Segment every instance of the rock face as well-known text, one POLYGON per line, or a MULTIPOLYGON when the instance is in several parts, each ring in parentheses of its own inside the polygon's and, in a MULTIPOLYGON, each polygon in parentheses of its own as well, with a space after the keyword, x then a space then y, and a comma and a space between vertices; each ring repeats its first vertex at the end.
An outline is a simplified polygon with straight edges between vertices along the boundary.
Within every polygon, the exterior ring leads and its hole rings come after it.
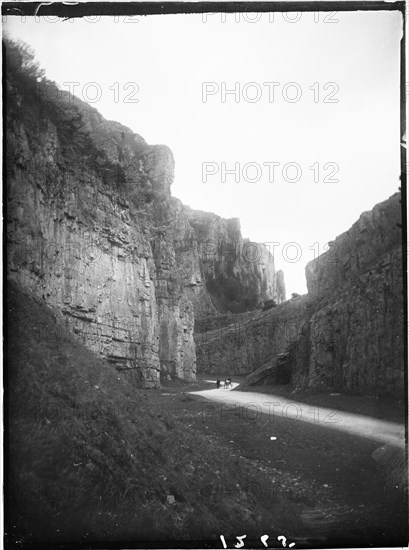
POLYGON ((202 322, 199 326, 203 332, 195 334, 198 369, 202 372, 217 374, 221 376, 249 374, 267 363, 273 363, 280 353, 285 352, 288 345, 299 338, 307 316, 308 299, 304 296, 295 300, 284 303, 266 311, 256 311, 244 318, 240 316, 231 316, 229 325, 215 328, 205 331, 206 325, 202 322))
POLYGON ((400 223, 401 219, 400 193, 397 193, 384 202, 375 206, 372 211, 364 213, 352 227, 334 241, 329 251, 307 265, 306 272, 308 289, 315 306, 299 347, 295 383, 299 388, 329 388, 361 393, 401 393, 404 388, 404 316, 402 248, 400 223), (305 346, 309 349, 308 357, 303 359, 305 346))
POLYGON ((276 274, 276 299, 277 303, 281 303, 285 301, 286 299, 286 291, 284 279, 284 273, 282 270, 278 270, 276 274))
POLYGON ((384 202, 375 206, 371 212, 365 212, 349 231, 336 238, 328 251, 306 266, 308 295, 294 299, 245 321, 230 319, 229 325, 204 331, 196 335, 198 370, 206 372, 217 372, 220 364, 222 372, 233 374, 252 373, 244 385, 267 383, 291 383, 295 391, 326 391, 331 390, 370 394, 401 394, 404 390, 404 312, 402 251, 400 221, 401 217, 400 193, 397 193, 384 202))
POLYGON ((279 354, 251 373, 239 385, 240 390, 250 386, 276 384, 289 384, 291 380, 294 363, 294 350, 295 346, 294 343, 287 347, 287 351, 279 354))
MULTIPOLYGON (((261 305, 264 299, 277 297, 276 273, 273 256, 269 252, 265 245, 253 242, 242 238, 239 220, 236 218, 225 220, 213 214, 187 209, 188 218, 200 247, 199 251, 206 288, 218 312, 227 313, 237 313, 257 308, 261 305)), ((201 317, 214 312, 199 310, 196 305, 196 315, 201 317)))
POLYGON ((138 386, 158 387, 161 375, 193 380, 196 372, 196 357, 193 336, 194 316, 216 313, 219 305, 229 304, 232 299, 222 288, 226 278, 235 286, 234 302, 242 311, 274 293, 275 270, 266 253, 257 264, 243 259, 209 259, 205 252, 208 235, 221 248, 243 242, 237 220, 224 220, 211 214, 197 213, 183 206, 170 192, 174 176, 174 159, 169 147, 148 145, 144 139, 119 123, 106 121, 95 109, 67 93, 59 91, 54 84, 40 77, 32 60, 23 57, 16 46, 7 43, 7 193, 8 277, 63 314, 69 328, 93 351, 104 356, 118 369, 126 369, 138 386))
POLYGON ((364 212, 352 227, 329 244, 329 250, 311 262, 306 267, 306 276, 308 292, 313 299, 331 294, 345 285, 350 285, 356 281, 362 273, 367 271, 381 259, 382 255, 386 257, 401 248, 402 238, 400 226, 401 212, 400 194, 397 193, 385 201, 377 205, 370 212, 364 212))

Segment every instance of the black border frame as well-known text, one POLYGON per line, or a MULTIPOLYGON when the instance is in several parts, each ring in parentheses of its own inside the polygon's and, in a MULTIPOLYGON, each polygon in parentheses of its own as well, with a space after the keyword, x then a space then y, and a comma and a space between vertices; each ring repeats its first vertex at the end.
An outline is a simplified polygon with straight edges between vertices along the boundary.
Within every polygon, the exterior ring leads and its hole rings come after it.
MULTIPOLYGON (((48 3, 36 2, 4 2, 1 7, 2 16, 55 16, 65 19, 93 16, 137 16, 179 14, 267 12, 287 12, 398 11, 402 14, 402 33, 400 53, 400 136, 401 186, 403 294, 404 312, 404 350, 406 366, 404 373, 405 389, 405 404, 408 411, 408 330, 408 279, 407 268, 409 251, 407 237, 407 159, 406 144, 403 144, 403 136, 407 134, 406 115, 406 6, 404 1, 400 0, 392 2, 378 0, 290 1, 281 1, 270 2, 259 1, 215 2, 208 1, 190 2, 80 2, 75 4, 59 2, 48 3)), ((204 548, 223 548, 219 538, 203 541, 194 540, 182 541, 137 541, 54 543, 29 543, 12 545, 4 538, 4 548, 14 548, 40 550, 109 549, 114 548, 157 549, 170 548, 204 548)), ((3 402, 4 434, 4 478, 4 520, 6 520, 7 498, 8 489, 6 476, 8 461, 7 451, 8 447, 8 383, 7 368, 3 368, 4 395, 3 402)), ((3 327, 7 324, 6 285, 6 238, 3 230, 3 327)), ((3 89, 2 94, 3 136, 5 136, 5 123, 7 108, 4 81, 5 53, 3 48, 3 89)), ((264 548, 259 539, 247 539, 243 549, 264 548)), ((5 189, 3 184, 3 229, 5 223, 7 208, 5 189)), ((311 539, 304 548, 322 548, 319 540, 311 539)), ((405 432, 406 440, 406 464, 408 461, 408 419, 406 418, 405 432)), ((366 548, 365 541, 351 540, 351 546, 366 548)), ((7 171, 3 160, 3 183, 6 179, 7 171)), ((235 540, 227 540, 228 548, 234 548, 235 540)), ((6 157, 6 146, 3 138, 3 159, 6 157)), ((7 351, 7 342, 4 334, 4 356, 7 351)), ((408 495, 406 495, 406 508, 408 508, 408 495)))

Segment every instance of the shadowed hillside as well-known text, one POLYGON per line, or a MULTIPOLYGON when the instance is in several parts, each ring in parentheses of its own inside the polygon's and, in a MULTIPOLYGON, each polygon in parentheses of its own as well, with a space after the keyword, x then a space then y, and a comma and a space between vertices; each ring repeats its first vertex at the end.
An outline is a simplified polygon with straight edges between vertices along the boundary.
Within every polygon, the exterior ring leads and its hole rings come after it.
POLYGON ((10 499, 6 523, 7 541, 12 542, 79 540, 203 539, 246 525, 249 531, 257 529, 255 514, 263 513, 263 504, 257 502, 257 495, 250 496, 237 489, 236 493, 210 502, 198 497, 206 483, 214 480, 215 471, 227 471, 230 485, 234 486, 246 478, 244 468, 227 451, 155 407, 150 401, 150 393, 133 389, 124 373, 118 374, 111 367, 72 338, 58 315, 12 285, 8 289, 7 314, 7 353, 10 414, 8 421, 9 443, 9 473, 7 486, 10 499))

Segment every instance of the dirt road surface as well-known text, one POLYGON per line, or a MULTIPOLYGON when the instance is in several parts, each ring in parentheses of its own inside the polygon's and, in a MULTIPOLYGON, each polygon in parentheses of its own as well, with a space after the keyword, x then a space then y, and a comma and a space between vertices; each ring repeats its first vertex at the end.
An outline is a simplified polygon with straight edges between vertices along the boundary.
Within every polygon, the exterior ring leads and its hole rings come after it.
MULTIPOLYGON (((401 405, 392 402, 339 395, 302 396, 303 403, 292 401, 285 388, 266 388, 267 394, 259 387, 259 393, 218 388, 210 375, 189 384, 168 382, 161 392, 152 392, 148 394, 157 409, 183 423, 187 432, 200 434, 206 443, 194 450, 202 456, 227 452, 230 460, 211 473, 195 472, 201 479, 200 502, 214 507, 221 501, 245 494, 249 509, 255 516, 245 530, 241 523, 230 534, 226 529, 220 533, 231 538, 227 548, 233 548, 238 534, 247 534, 246 547, 263 547, 259 536, 269 533, 271 540, 283 534, 299 548, 316 548, 402 546, 407 540, 406 487, 406 469, 405 449, 400 438, 403 434, 401 405), (255 543, 251 546, 249 538, 255 535, 255 543)), ((187 464, 189 455, 187 451, 180 463, 187 464)), ((232 384, 237 389, 237 378, 232 384)))
MULTIPOLYGON (((247 414, 259 415, 264 414, 272 418, 279 416, 293 420, 315 424, 369 439, 382 443, 403 448, 405 444, 405 426, 401 424, 331 409, 314 406, 300 402, 292 401, 276 395, 240 391, 230 392, 239 385, 233 382, 231 389, 222 388, 199 391, 190 393, 230 406, 242 407, 247 410, 247 414)), ((205 380, 215 384, 217 380, 205 380)))

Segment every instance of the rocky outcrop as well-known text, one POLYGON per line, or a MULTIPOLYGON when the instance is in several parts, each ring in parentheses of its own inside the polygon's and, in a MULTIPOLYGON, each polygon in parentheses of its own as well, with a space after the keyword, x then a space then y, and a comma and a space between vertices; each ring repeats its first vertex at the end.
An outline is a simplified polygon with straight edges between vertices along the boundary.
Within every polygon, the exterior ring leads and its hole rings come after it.
POLYGON ((402 251, 400 221, 401 217, 400 193, 397 193, 384 202, 375 206, 372 211, 364 213, 351 229, 337 238, 333 243, 329 251, 307 265, 306 272, 308 289, 315 306, 299 347, 295 387, 310 389, 331 389, 362 393, 402 393, 404 388, 404 312, 402 251))
POLYGON ((384 202, 375 206, 371 212, 365 212, 351 228, 331 243, 328 251, 306 266, 308 295, 284 303, 243 323, 231 319, 228 327, 197 334, 198 371, 237 374, 251 373, 243 385, 270 383, 291 383, 294 391, 326 391, 331 390, 370 394, 402 394, 404 390, 404 313, 400 194, 397 193, 384 202))
MULTIPOLYGON (((236 218, 225 220, 214 214, 187 209, 187 214, 200 248, 199 252, 206 289, 211 296, 217 311, 224 313, 237 313, 258 308, 266 298, 276 298, 277 294, 276 273, 273 257, 265 245, 242 238, 239 220, 236 218)), ((206 315, 206 311, 196 308, 197 317, 202 317, 206 315)))
MULTIPOLYGON (((149 387, 158 385, 160 371, 189 379, 195 376, 195 356, 192 338, 193 326, 193 311, 184 289, 184 281, 177 277, 178 270, 175 250, 170 249, 168 257, 152 254, 150 227, 131 203, 113 186, 107 186, 90 165, 83 164, 80 172, 74 165, 71 172, 56 163, 60 145, 56 128, 50 124, 44 133, 38 135, 39 142, 37 148, 27 136, 23 121, 14 120, 12 132, 29 152, 25 164, 17 168, 8 179, 9 276, 53 307, 61 310, 65 315, 68 326, 94 351, 103 354, 117 369, 133 369, 136 383, 149 387), (46 158, 41 154, 48 143, 50 152, 46 158), (170 279, 177 281, 172 287, 170 279)), ((152 149, 149 156, 160 155, 160 150, 152 149)))
MULTIPOLYGON (((252 316, 244 319, 237 316, 237 319, 231 319, 231 324, 195 334, 197 359, 198 367, 200 372, 213 373, 221 376, 228 375, 241 375, 250 373, 267 363, 273 364, 280 353, 284 353, 289 345, 299 338, 307 317, 308 300, 305 296, 300 298, 284 303, 266 311, 253 312, 252 316)), ((205 327, 203 322, 200 327, 205 327)))
POLYGON ((309 295, 314 299, 332 294, 345 285, 350 286, 365 272, 378 262, 381 257, 386 257, 395 250, 401 248, 402 238, 400 223, 401 217, 400 193, 396 193, 389 199, 377 205, 370 212, 364 212, 356 223, 347 231, 329 243, 329 250, 307 264, 306 269, 307 286, 309 295))
POLYGON ((284 273, 282 270, 278 270, 276 274, 276 302, 279 303, 286 301, 286 291, 284 279, 284 273))
POLYGON ((231 260, 210 258, 205 254, 208 237, 220 248, 243 242, 237 220, 224 220, 214 215, 195 212, 183 206, 170 192, 174 176, 174 158, 169 148, 162 145, 148 145, 143 138, 119 123, 107 121, 93 108, 44 79, 39 73, 33 60, 15 45, 7 44, 7 193, 8 277, 63 314, 68 328, 93 351, 105 357, 118 369, 126 369, 139 386, 158 387, 161 376, 193 380, 196 372, 196 356, 193 336, 194 316, 216 313, 218 307, 231 302, 231 296, 225 292, 224 282, 227 278, 235 288, 234 300, 237 308, 248 309, 274 291, 274 266, 263 265, 271 259, 264 252, 261 259, 251 262, 242 257, 231 260))
POLYGON ((283 384, 285 385, 291 382, 294 366, 294 350, 295 346, 294 343, 288 346, 286 351, 275 356, 247 376, 239 385, 236 390, 241 391, 246 388, 259 385, 283 384))

